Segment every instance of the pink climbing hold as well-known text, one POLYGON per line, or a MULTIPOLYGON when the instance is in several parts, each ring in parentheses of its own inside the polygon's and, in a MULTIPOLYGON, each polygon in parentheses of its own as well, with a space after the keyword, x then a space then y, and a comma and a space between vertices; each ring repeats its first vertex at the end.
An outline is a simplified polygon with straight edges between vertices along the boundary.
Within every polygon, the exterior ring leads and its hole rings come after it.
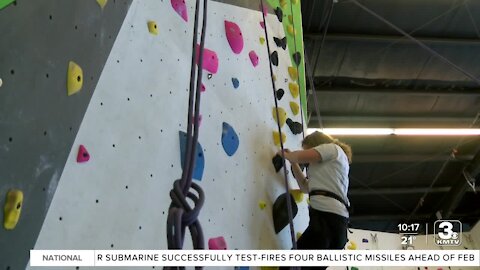
MULTIPOLYGON (((208 49, 204 48, 203 55, 203 68, 211 73, 215 74, 218 70, 218 58, 216 53, 215 52, 208 49)), ((196 61, 198 65, 200 47, 197 43, 196 50, 196 61)))
POLYGON ((186 22, 188 22, 188 18, 187 9, 185 2, 185 0, 171 0, 171 4, 173 8, 185 21, 186 22))
POLYGON ((227 248, 227 246, 224 237, 220 236, 221 237, 211 238, 209 239, 208 244, 210 250, 226 250, 227 248))
POLYGON ((205 92, 206 90, 206 88, 202 82, 201 87, 201 92, 205 92))
POLYGON ((259 59, 256 53, 253 50, 249 52, 249 56, 253 66, 256 67, 258 65, 259 61, 259 59))
POLYGON ((263 21, 261 23, 260 21, 260 26, 264 29, 265 29, 265 25, 263 21))
POLYGON ((236 23, 228 21, 224 21, 227 40, 232 50, 235 54, 239 54, 242 50, 244 45, 242 33, 239 27, 236 23))
POLYGON ((90 157, 89 153, 83 145, 80 145, 79 148, 77 156, 77 162, 80 163, 86 162, 89 161, 90 157))

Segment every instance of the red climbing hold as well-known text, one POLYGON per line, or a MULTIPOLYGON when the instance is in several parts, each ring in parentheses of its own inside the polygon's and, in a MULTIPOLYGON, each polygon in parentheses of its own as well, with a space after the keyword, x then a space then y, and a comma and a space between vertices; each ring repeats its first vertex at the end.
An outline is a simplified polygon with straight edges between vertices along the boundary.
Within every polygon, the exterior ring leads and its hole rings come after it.
POLYGON ((185 2, 185 0, 171 0, 171 4, 174 10, 187 22, 188 22, 188 18, 187 9, 185 2))
POLYGON ((259 59, 256 53, 252 50, 251 52, 250 50, 249 56, 253 66, 256 67, 258 65, 259 59))
POLYGON ((239 27, 236 23, 224 20, 225 28, 225 29, 227 40, 232 50, 235 54, 239 54, 242 50, 244 45, 242 33, 239 27))
POLYGON ((201 92, 205 92, 206 90, 206 88, 202 82, 201 87, 201 92))
POLYGON ((227 248, 227 246, 224 237, 220 236, 221 237, 211 238, 209 239, 208 244, 210 250, 226 250, 227 248))
POLYGON ((86 162, 89 161, 90 157, 89 153, 83 145, 80 145, 79 148, 77 156, 77 162, 80 163, 86 162))
MULTIPOLYGON (((218 58, 216 53, 215 52, 208 49, 204 48, 203 55, 203 68, 211 73, 215 74, 218 70, 218 58)), ((196 61, 198 65, 198 63, 200 46, 197 43, 196 50, 196 61)))
POLYGON ((264 30, 265 26, 264 22, 260 22, 260 25, 264 30))

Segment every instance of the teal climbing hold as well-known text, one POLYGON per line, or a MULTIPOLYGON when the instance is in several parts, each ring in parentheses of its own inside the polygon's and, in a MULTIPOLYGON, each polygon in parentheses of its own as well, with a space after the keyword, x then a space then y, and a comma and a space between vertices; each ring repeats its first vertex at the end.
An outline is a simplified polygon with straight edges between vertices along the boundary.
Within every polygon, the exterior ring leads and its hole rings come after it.
POLYGON ((232 78, 232 83, 234 88, 237 89, 239 86, 239 82, 237 78, 232 78))
POLYGON ((221 136, 222 145, 225 151, 228 156, 232 156, 237 150, 239 145, 239 140, 238 136, 232 126, 225 122, 223 122, 222 137, 221 136))
MULTIPOLYGON (((202 179, 204 169, 205 161, 203 150, 203 149, 198 141, 196 146, 195 153, 196 155, 195 159, 195 163, 193 171, 192 178, 201 181, 202 179)), ((181 162, 181 166, 183 170, 184 168, 184 158, 186 153, 187 143, 187 135, 184 131, 179 131, 180 146, 181 156, 180 154, 181 162)))
POLYGON ((274 203, 272 210, 274 226, 275 231, 277 234, 284 228, 289 224, 288 212, 287 207, 287 196, 290 196, 290 200, 292 207, 292 219, 295 217, 298 212, 298 207, 293 196, 289 193, 284 193, 278 197, 274 203))

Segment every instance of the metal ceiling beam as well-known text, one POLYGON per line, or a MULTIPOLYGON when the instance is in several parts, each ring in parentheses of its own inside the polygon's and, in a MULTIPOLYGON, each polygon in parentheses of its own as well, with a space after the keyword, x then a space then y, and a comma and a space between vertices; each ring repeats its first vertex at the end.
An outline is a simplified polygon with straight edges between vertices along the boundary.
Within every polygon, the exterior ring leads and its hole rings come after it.
POLYGON ((350 0, 350 3, 352 3, 367 13, 371 15, 398 32, 427 51, 438 59, 449 65, 456 70, 472 80, 473 81, 480 85, 480 79, 473 74, 461 67, 456 64, 441 54, 434 50, 432 48, 403 30, 380 15, 361 3, 356 0, 350 0))
POLYGON ((339 87, 331 87, 327 86, 319 87, 317 84, 316 87, 317 95, 326 94, 363 94, 402 95, 425 96, 429 96, 433 95, 438 96, 460 96, 464 95, 473 96, 480 96, 480 88, 466 89, 407 89, 385 88, 376 88, 375 86, 362 88, 362 87, 355 88, 339 87))
MULTIPOLYGON (((374 188, 370 189, 358 188, 350 189, 348 193, 349 196, 367 196, 379 194, 386 195, 420 194, 428 191, 430 193, 443 193, 451 191, 451 187, 435 187, 430 189, 426 187, 412 187, 410 188, 374 188)), ((480 187, 476 187, 476 192, 480 191, 480 187)), ((470 188, 467 192, 474 192, 470 188)))
MULTIPOLYGON (((439 155, 431 156, 433 155, 411 154, 407 155, 397 154, 356 154, 353 158, 354 164, 361 163, 378 163, 401 162, 413 162, 411 163, 419 162, 440 162, 445 161, 451 158, 450 155, 444 154, 446 155, 439 155)), ((454 159, 450 161, 469 161, 473 159, 473 155, 456 155, 454 159)))
POLYGON ((458 178, 454 185, 452 187, 450 191, 446 196, 444 202, 441 207, 440 211, 442 218, 446 219, 451 217, 454 211, 458 206, 463 198, 466 192, 472 189, 468 183, 468 181, 475 181, 475 177, 480 173, 480 151, 476 153, 476 154, 472 161, 464 168, 464 170, 458 178))
MULTIPOLYGON (((332 41, 362 42, 366 42, 405 43, 412 44, 416 42, 403 36, 399 35, 379 35, 357 34, 344 34, 328 33, 325 42, 332 41)), ((449 45, 456 46, 461 45, 476 46, 480 46, 480 39, 454 38, 442 38, 420 37, 414 37, 419 41, 423 43, 429 44, 440 45, 449 45)), ((317 40, 321 40, 321 34, 315 33, 303 33, 307 43, 309 39, 314 41, 317 40)))

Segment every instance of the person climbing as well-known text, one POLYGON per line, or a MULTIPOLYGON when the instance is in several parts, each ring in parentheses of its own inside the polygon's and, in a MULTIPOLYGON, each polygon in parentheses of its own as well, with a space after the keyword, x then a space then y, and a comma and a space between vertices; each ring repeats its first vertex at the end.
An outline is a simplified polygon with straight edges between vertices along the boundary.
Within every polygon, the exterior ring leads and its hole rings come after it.
MULTIPOLYGON (((347 241, 347 236, 349 213, 348 209, 350 205, 347 196, 349 181, 349 166, 352 160, 352 151, 350 146, 326 134, 317 131, 305 137, 302 143, 302 150, 292 152, 288 149, 280 150, 278 154, 290 162, 292 166, 292 171, 302 192, 308 193, 310 198, 309 209, 309 216, 310 218, 308 227, 297 241, 297 249, 306 249, 310 250, 314 249, 343 249, 347 241), (309 164, 306 178, 298 164, 309 164)), ((315 268, 318 269, 327 269, 325 267, 315 268)))

